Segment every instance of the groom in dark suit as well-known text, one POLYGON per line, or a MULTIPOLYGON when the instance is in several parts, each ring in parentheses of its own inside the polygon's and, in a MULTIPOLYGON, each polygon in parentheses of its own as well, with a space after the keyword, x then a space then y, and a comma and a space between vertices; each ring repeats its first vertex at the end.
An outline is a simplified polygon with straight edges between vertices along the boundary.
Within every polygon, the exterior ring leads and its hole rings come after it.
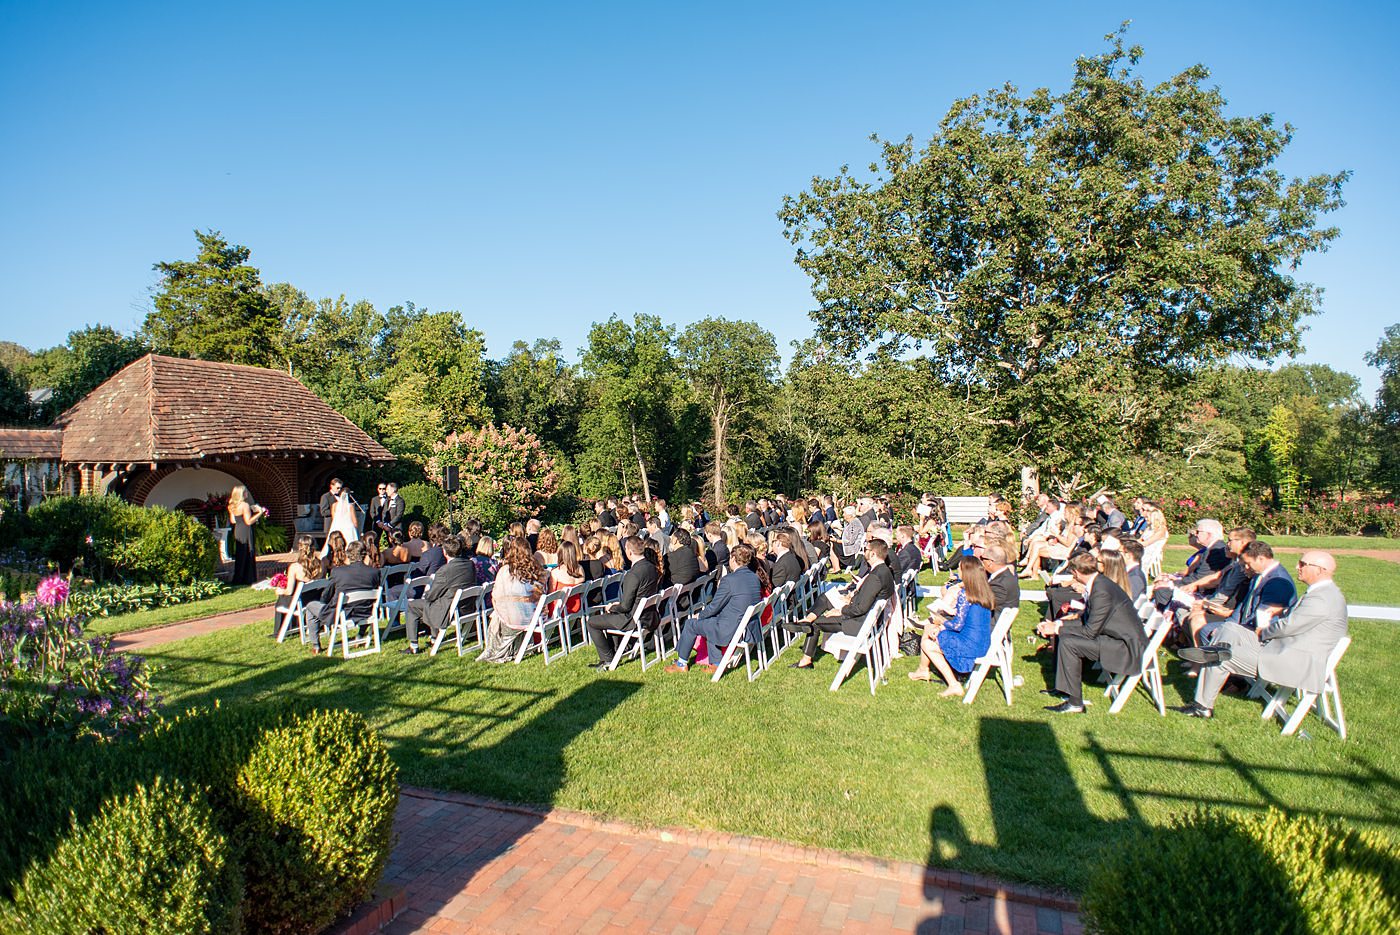
POLYGON ((343 482, 338 478, 334 478, 330 481, 328 492, 322 495, 319 502, 319 513, 322 518, 322 529, 328 532, 331 527, 333 506, 343 489, 343 482))
POLYGON ((1125 592, 1111 580, 1098 572, 1097 557, 1084 551, 1068 560, 1071 574, 1084 599, 1084 607, 1078 620, 1068 616, 1042 623, 1036 630, 1043 636, 1057 636, 1055 691, 1065 697, 1064 702, 1046 709, 1057 714, 1083 713, 1084 709, 1082 690, 1083 665, 1087 661, 1099 661, 1106 672, 1117 674, 1137 671, 1146 643, 1146 635, 1142 622, 1125 592))
POLYGON ((405 510, 405 503, 403 499, 398 493, 398 484, 389 481, 386 485, 386 502, 379 518, 379 529, 388 532, 395 532, 401 535, 403 531, 402 522, 405 510))

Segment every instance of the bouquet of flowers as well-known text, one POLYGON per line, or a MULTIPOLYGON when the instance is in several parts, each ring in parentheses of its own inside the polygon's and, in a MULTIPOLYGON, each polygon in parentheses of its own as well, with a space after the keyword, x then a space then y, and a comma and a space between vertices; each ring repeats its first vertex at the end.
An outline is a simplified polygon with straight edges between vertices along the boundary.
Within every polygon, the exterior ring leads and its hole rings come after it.
POLYGON ((282 571, 271 576, 269 583, 272 588, 281 589, 287 587, 287 575, 282 571))

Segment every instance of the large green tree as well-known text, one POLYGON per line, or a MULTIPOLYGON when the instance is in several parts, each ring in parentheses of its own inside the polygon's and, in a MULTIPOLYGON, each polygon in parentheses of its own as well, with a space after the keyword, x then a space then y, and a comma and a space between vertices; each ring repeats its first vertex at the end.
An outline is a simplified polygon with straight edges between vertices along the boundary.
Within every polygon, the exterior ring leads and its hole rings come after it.
POLYGON ((576 446, 579 421, 582 407, 582 386, 573 368, 565 359, 558 339, 537 339, 532 345, 517 340, 506 357, 488 364, 487 401, 499 423, 529 430, 552 450, 566 452, 576 446))
POLYGON ((53 416, 69 408, 120 370, 149 352, 148 346, 137 337, 123 334, 105 325, 92 325, 69 334, 65 347, 66 353, 59 358, 50 374, 54 395, 51 406, 53 416))
POLYGON ((268 287, 268 293, 284 325, 279 348, 289 371, 338 411, 370 434, 378 434, 386 402, 386 393, 381 371, 382 360, 381 347, 387 327, 386 318, 368 301, 349 302, 344 295, 314 301, 292 285, 281 283, 268 287))
POLYGON ((726 470, 738 435, 752 422, 755 408, 772 403, 779 361, 774 335, 756 323, 709 317, 689 325, 677 338, 678 360, 696 395, 702 402, 709 419, 711 468, 709 485, 715 504, 726 503, 726 470))
POLYGON ((0 426, 21 425, 29 423, 32 419, 32 412, 26 387, 21 377, 4 364, 0 364, 0 426))
POLYGON ((154 308, 145 319, 141 335, 154 351, 170 355, 272 367, 281 362, 279 347, 283 327, 277 311, 261 284, 259 270, 248 264, 249 248, 228 243, 218 231, 195 232, 199 247, 195 259, 156 263, 154 268, 162 276, 153 301, 154 308))
POLYGON ((1400 496, 1400 324, 1394 324, 1387 327, 1375 350, 1366 354, 1366 362, 1380 371, 1381 381, 1371 418, 1376 456, 1375 477, 1377 484, 1393 496, 1400 496))
POLYGON ((819 337, 835 351, 854 356, 875 346, 895 355, 914 346, 927 352, 943 382, 982 393, 997 448, 1060 472, 1157 444, 1183 408, 1163 405, 1200 367, 1231 354, 1264 360, 1299 349, 1300 318, 1318 310, 1319 292, 1293 276, 1305 255, 1325 248, 1339 232, 1318 222, 1339 205, 1346 172, 1288 179, 1275 165, 1293 135, 1270 116, 1232 116, 1201 65, 1151 87, 1135 72, 1142 50, 1124 47, 1121 31, 1102 55, 1079 58, 1068 90, 1021 93, 1011 85, 955 102, 928 143, 917 148, 912 138, 880 144, 881 158, 866 179, 843 167, 835 177, 814 179, 809 190, 785 199, 780 214, 800 267, 812 277, 819 337))

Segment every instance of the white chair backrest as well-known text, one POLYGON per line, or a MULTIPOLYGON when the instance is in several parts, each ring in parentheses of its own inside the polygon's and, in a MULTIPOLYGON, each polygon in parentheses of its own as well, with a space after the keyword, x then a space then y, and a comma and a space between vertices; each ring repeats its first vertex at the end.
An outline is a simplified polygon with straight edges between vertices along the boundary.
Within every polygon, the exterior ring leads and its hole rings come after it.
POLYGON ((989 646, 995 648, 1001 642, 1009 639, 1010 629, 1019 612, 1019 607, 1006 607, 999 613, 994 623, 990 638, 989 646))
MULTIPOLYGON (((360 589, 340 592, 337 607, 339 611, 353 604, 365 602, 373 602, 376 606, 381 591, 378 587, 373 589, 360 589)), ((365 617, 373 616, 373 606, 370 610, 365 617)))
POLYGON ((1326 677, 1332 678, 1339 663, 1352 641, 1352 637, 1348 635, 1342 637, 1330 653, 1327 659, 1326 677))

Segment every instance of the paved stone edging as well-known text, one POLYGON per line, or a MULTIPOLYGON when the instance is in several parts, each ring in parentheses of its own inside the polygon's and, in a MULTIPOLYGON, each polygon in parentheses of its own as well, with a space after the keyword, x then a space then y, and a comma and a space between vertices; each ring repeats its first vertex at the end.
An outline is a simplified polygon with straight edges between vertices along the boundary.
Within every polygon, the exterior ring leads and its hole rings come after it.
POLYGON ((991 877, 908 862, 797 844, 761 837, 675 827, 650 828, 585 812, 559 808, 542 808, 505 802, 471 794, 403 786, 400 795, 415 798, 449 802, 532 817, 547 823, 565 824, 603 832, 647 838, 669 843, 762 856, 864 873, 900 882, 929 884, 1064 912, 1079 913, 1079 902, 1072 897, 1023 884, 1008 883, 991 877))

